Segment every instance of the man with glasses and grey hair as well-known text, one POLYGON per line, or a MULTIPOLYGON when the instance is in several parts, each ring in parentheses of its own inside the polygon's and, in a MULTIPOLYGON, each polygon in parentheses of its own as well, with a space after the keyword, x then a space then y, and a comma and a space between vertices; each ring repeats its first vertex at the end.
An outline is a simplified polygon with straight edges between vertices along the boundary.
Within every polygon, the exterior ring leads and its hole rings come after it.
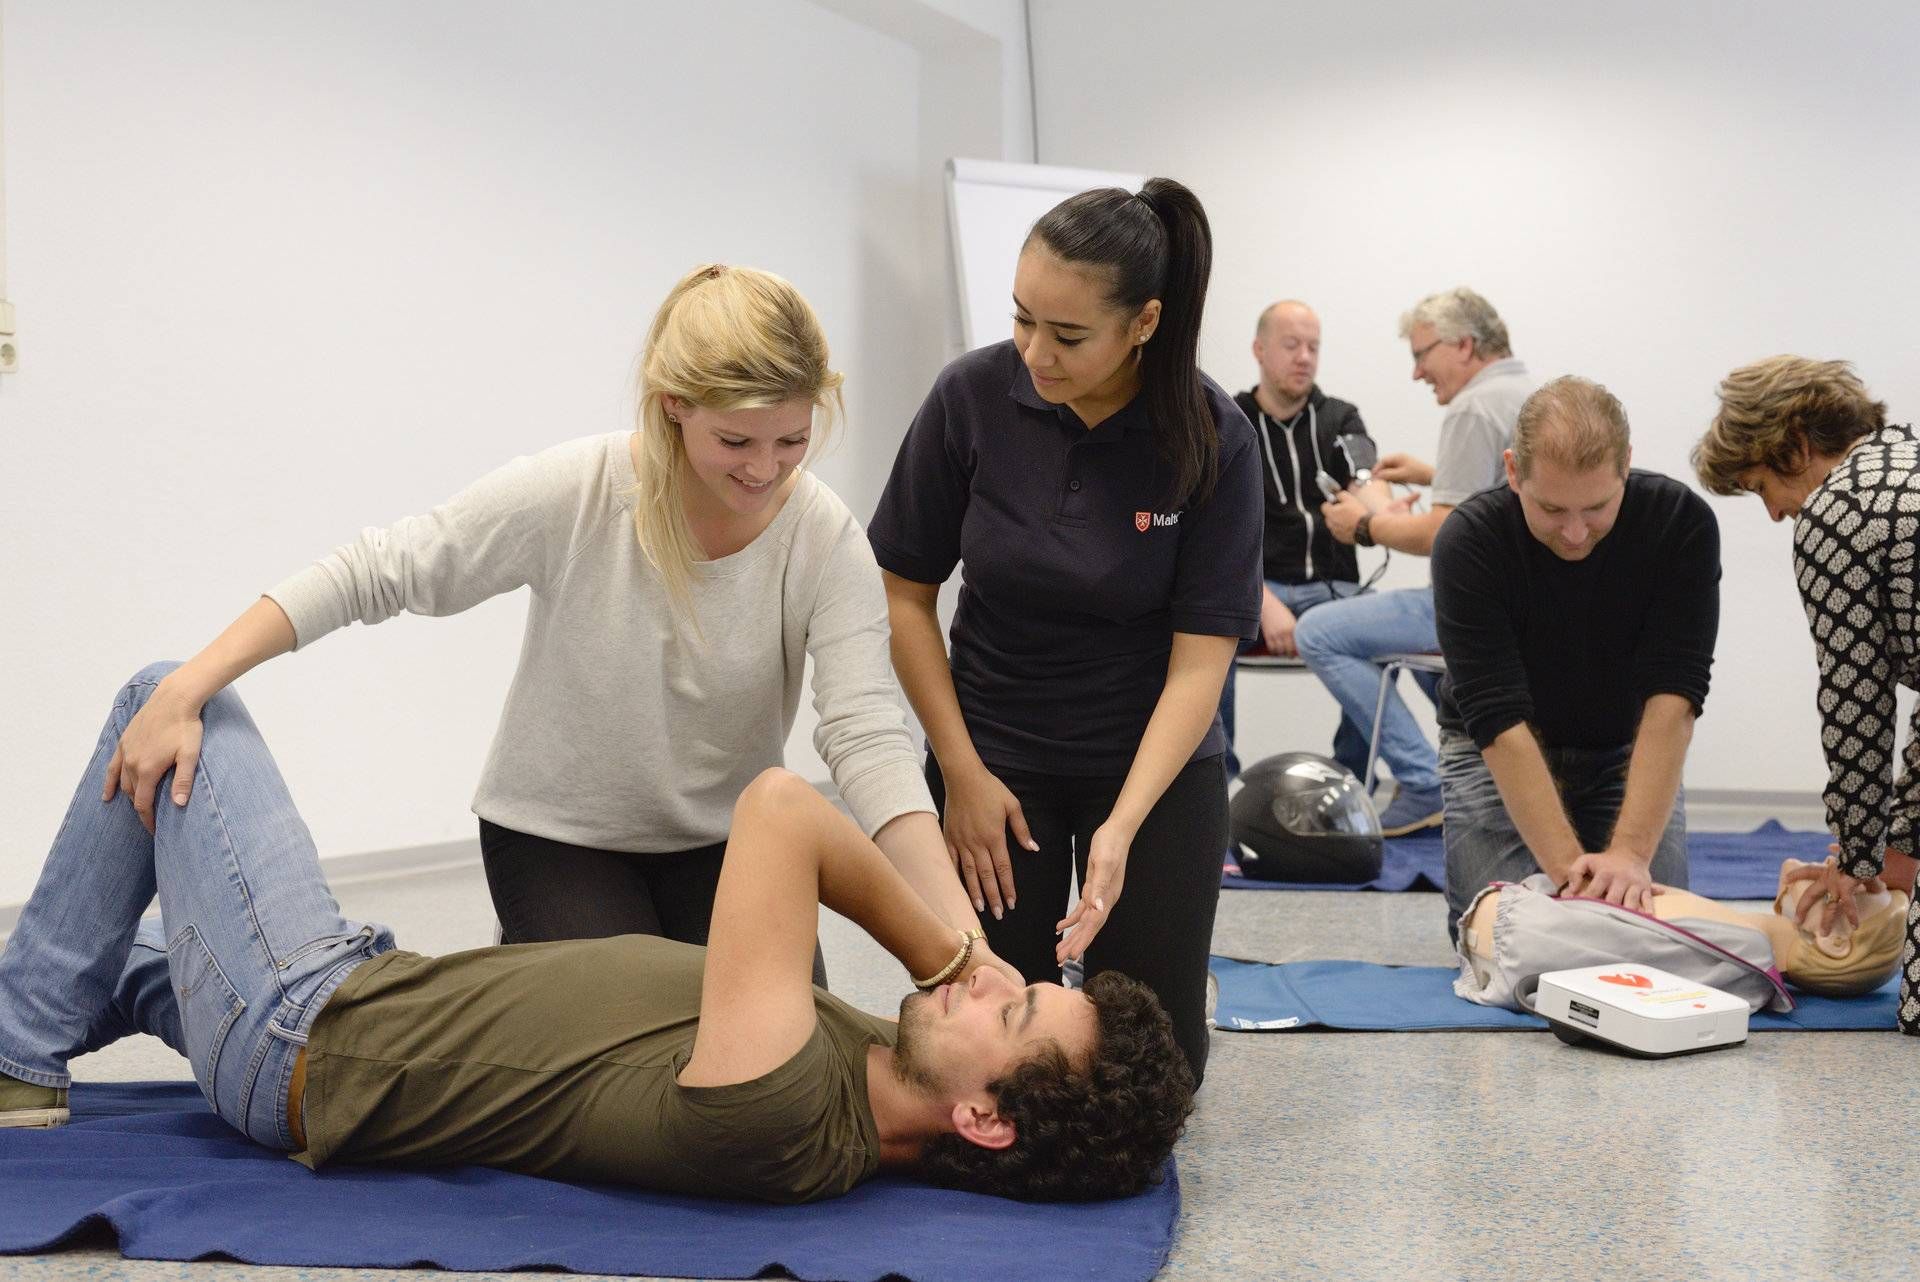
MULTIPOLYGON (((1504 457, 1520 407, 1535 387, 1523 364, 1513 356, 1506 326, 1488 300, 1463 286, 1424 298, 1401 318, 1400 335, 1409 341, 1414 379, 1428 383, 1447 412, 1440 429, 1437 459, 1433 464, 1403 453, 1388 454, 1373 471, 1376 480, 1430 487, 1428 511, 1415 511, 1410 497, 1386 503, 1362 490, 1345 490, 1322 509, 1333 538, 1363 547, 1382 546, 1414 556, 1429 556, 1438 531, 1454 508, 1470 496, 1504 480, 1504 457)), ((1372 594, 1329 603, 1301 618, 1294 637, 1298 652, 1358 726, 1372 726, 1381 683, 1381 655, 1438 652, 1432 591, 1422 587, 1372 594)), ((1392 837, 1440 825, 1444 811, 1437 753, 1396 691, 1391 690, 1382 713, 1377 752, 1395 776, 1397 791, 1381 816, 1383 832, 1392 837)))

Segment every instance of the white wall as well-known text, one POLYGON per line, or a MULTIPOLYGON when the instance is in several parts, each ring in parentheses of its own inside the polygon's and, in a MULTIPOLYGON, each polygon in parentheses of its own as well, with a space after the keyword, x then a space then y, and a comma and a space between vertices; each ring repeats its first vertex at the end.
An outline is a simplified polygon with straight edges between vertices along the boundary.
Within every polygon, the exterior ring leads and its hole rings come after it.
MULTIPOLYGON (((1909 4, 1622 3, 1598 8, 1509 2, 1447 7, 1362 0, 1326 6, 1142 0, 1055 0, 1034 10, 1040 161, 1170 174, 1192 185, 1207 205, 1217 239, 1204 364, 1225 385, 1243 389, 1256 375, 1246 348, 1259 308, 1278 296, 1307 298, 1324 318, 1323 387, 1356 403, 1383 444, 1432 456, 1440 416, 1424 386, 1413 384, 1396 317, 1422 295, 1463 282, 1488 295, 1509 323, 1517 352, 1540 377, 1575 371, 1604 381, 1623 399, 1635 426, 1636 464, 1691 478, 1685 455, 1712 415, 1715 383, 1734 366, 1781 350, 1851 359, 1901 422, 1920 411, 1911 317, 1920 282, 1914 235, 1920 200, 1920 10, 1909 4)), ((1746 500, 1714 500, 1724 536, 1723 613, 1713 692, 1688 765, 1690 788, 1806 792, 1822 786, 1811 652, 1789 573, 1787 533, 1746 500)), ((1333 725, 1332 702, 1304 678, 1242 678, 1242 756, 1321 744, 1333 725)), ((1425 582, 1425 563, 1396 557, 1389 585, 1425 582)))
MULTIPOLYGON (((114 684, 149 658, 191 652, 264 586, 356 530, 429 505, 498 459, 626 422, 631 361, 654 304, 677 273, 704 257, 750 262, 789 274, 819 307, 850 382, 851 428, 819 469, 861 513, 870 510, 903 426, 949 347, 951 299, 936 177, 948 153, 1173 173, 1201 191, 1219 235, 1207 367, 1231 387, 1252 379, 1245 343, 1258 307, 1284 293, 1313 299, 1327 322, 1324 385, 1355 400, 1390 445, 1431 452, 1439 414, 1407 374, 1394 319, 1418 295, 1465 280, 1496 300, 1535 370, 1601 376, 1627 400, 1644 464, 1679 473, 1728 367, 1782 348, 1851 357, 1903 418, 1920 390, 1901 330, 1920 273, 1910 249, 1920 106, 1907 74, 1920 40, 1911 6, 1853 4, 1809 21, 1788 6, 1632 4, 1598 18, 1546 7, 1287 6, 1055 0, 1034 7, 1040 154, 1028 146, 1023 7, 1017 0, 726 0, 686 7, 607 0, 291 4, 209 0, 162 10, 90 0, 2 0, 10 295, 20 308, 22 372, 0 380, 0 660, 8 680, 6 788, 0 790, 0 905, 24 897, 114 684)), ((327 854, 382 850, 470 836, 466 805, 516 651, 523 605, 511 598, 450 621, 403 621, 330 639, 243 682, 327 854)), ((1693 788, 1804 791, 1818 784, 1808 651, 1788 582, 1784 538, 1752 504, 1720 501, 1728 565, 1718 685, 1690 766, 1693 788)), ((1248 756, 1325 739, 1332 705, 1303 679, 1251 678, 1242 685, 1248 756)), ((806 708, 791 760, 816 777, 806 708)), ((1424 566, 1398 561, 1389 583, 1423 582, 1424 566)))
MULTIPOLYGON (((312 5, 201 0, 187 9, 74 0, 6 0, 4 87, 12 300, 19 306, 22 372, 0 381, 0 666, 6 677, 6 786, 0 789, 0 905, 24 899, 116 684, 149 659, 190 654, 267 585, 358 530, 428 506, 506 457, 628 422, 631 364, 654 306, 679 273, 707 258, 755 264, 790 276, 820 311, 848 383, 851 426, 818 469, 862 516, 870 511, 903 428, 945 354, 946 287, 920 134, 929 107, 967 123, 948 132, 972 150, 999 153, 1001 81, 928 87, 942 32, 915 43, 808 0, 707 0, 697 5, 430 0, 312 5), (976 121, 963 95, 994 107, 976 121)), ((525 600, 515 595, 451 620, 404 620, 334 636, 241 682, 326 855, 389 849, 471 836, 468 803, 516 655, 525 600)), ((944 4, 954 21, 978 16, 971 50, 999 69, 1005 5, 944 4)), ((818 777, 804 702, 792 763, 818 777)))

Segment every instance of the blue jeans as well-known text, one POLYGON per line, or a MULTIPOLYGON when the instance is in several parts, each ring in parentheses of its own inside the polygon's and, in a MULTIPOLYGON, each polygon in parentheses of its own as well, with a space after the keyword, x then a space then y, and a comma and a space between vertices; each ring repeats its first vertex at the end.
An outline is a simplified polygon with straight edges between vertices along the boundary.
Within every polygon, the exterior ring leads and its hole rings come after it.
POLYGON ((126 795, 100 801, 106 767, 126 726, 173 664, 147 667, 120 690, 34 889, 0 958, 0 1072, 44 1086, 65 1087, 67 1059, 139 1031, 154 1034, 187 1057, 203 1094, 221 1117, 261 1144, 291 1150, 286 1104, 293 1064, 318 1012, 354 966, 394 946, 387 928, 344 920, 321 875, 314 844, 259 733, 236 693, 223 691, 203 711, 204 738, 187 807, 170 802, 170 773, 156 793, 156 834, 147 834, 126 795), (158 894, 159 921, 140 919, 158 894))
MULTIPOLYGON (((1321 581, 1292 584, 1267 579, 1266 587, 1299 618, 1313 608, 1359 594, 1358 584, 1348 581, 1321 581)), ((1359 777, 1364 773, 1368 753, 1366 731, 1343 710, 1333 741, 1333 759, 1359 777)), ((1219 710, 1227 740, 1225 763, 1229 780, 1239 775, 1242 766, 1234 748, 1236 714, 1235 701, 1237 667, 1230 665, 1224 686, 1219 710)), ((1259 645, 1258 638, 1242 643, 1242 652, 1259 645)), ((1371 727, 1371 711, 1365 726, 1371 727)))
MULTIPOLYGON (((1490 771, 1470 736, 1443 730, 1439 757, 1444 793, 1445 822, 1443 832, 1449 934, 1476 894, 1491 882, 1517 882, 1541 870, 1513 824, 1490 771)), ((1544 753, 1566 811, 1586 852, 1606 850, 1624 798, 1632 745, 1604 749, 1547 748, 1544 753)), ((1684 791, 1679 792, 1651 863, 1651 878, 1662 885, 1685 888, 1688 883, 1684 791)))
MULTIPOLYGON (((1380 691, 1382 667, 1375 659, 1387 654, 1432 652, 1438 649, 1431 588, 1419 588, 1367 594, 1331 603, 1302 617, 1294 638, 1302 658, 1338 701, 1347 719, 1370 732, 1380 691)), ((1403 789, 1428 792, 1439 787, 1437 755, 1395 688, 1388 691, 1382 718, 1378 753, 1403 789)), ((1422 681, 1430 696, 1433 687, 1422 681)))

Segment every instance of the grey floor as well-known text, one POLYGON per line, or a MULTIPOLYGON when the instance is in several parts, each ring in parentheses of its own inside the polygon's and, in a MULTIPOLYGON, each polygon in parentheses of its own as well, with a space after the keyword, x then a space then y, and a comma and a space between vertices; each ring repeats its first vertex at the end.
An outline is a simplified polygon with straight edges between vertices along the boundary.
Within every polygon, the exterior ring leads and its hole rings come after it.
MULTIPOLYGON (((1184 1210, 1165 1278, 1609 1278, 1905 1278, 1920 1276, 1915 1193, 1920 1184, 1920 1041, 1886 1033, 1758 1033, 1746 1046, 1676 1061, 1643 1062, 1565 1047, 1546 1033, 1299 1033, 1215 1034, 1209 1075, 1192 1127, 1178 1150, 1184 1210)), ((1222 894, 1215 951, 1268 960, 1345 957, 1408 964, 1447 964, 1439 896, 1236 892, 1222 894)), ((489 942, 490 911, 478 864, 338 885, 347 913, 392 923, 404 946, 436 953, 489 942)), ((109 1248, 87 1247, 40 1257, 0 1258, 0 1277, 259 1278, 399 1279, 437 1275, 404 1271, 281 1269, 123 1261, 109 1248)), ((869 1010, 893 1011, 905 983, 899 968, 847 922, 828 916, 822 930, 834 990, 869 1010)), ((183 1077, 185 1064, 152 1039, 136 1039, 74 1063, 81 1080, 183 1077)))

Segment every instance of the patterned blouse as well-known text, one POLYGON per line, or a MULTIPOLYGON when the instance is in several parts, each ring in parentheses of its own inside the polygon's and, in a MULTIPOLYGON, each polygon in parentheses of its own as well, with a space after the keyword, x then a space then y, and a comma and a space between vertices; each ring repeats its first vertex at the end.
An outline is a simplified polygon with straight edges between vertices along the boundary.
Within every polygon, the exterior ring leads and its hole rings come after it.
POLYGON ((1920 574, 1920 438, 1911 426, 1889 426, 1857 445, 1808 499, 1794 525, 1794 570, 1820 662, 1818 700, 1829 779, 1824 795, 1828 827, 1839 841, 1843 869, 1862 880, 1880 874, 1886 844, 1911 853, 1916 817, 1920 817, 1920 708, 1916 712, 1898 780, 1894 778, 1897 685, 1920 689, 1920 611, 1916 611, 1916 576, 1920 574))

